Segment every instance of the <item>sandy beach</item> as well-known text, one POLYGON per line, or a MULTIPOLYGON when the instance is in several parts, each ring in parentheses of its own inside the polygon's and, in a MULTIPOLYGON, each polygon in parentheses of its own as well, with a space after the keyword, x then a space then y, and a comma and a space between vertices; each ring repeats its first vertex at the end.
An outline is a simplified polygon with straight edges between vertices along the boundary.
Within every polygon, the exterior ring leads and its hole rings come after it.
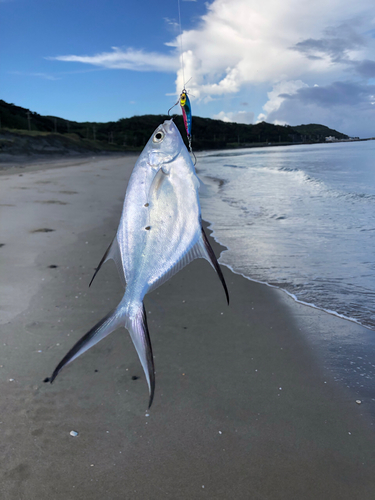
MULTIPOLYGON (((121 300, 122 289, 114 264, 107 262, 88 289, 93 272, 116 232, 127 183, 137 156, 124 156, 81 158, 3 165, 0 174, 0 321, 1 335, 0 366, 1 500, 103 500, 213 499, 218 500, 375 499, 375 454, 374 417, 365 402, 357 405, 355 392, 338 383, 322 361, 318 341, 336 334, 367 335, 361 326, 296 303, 280 291, 250 281, 223 268, 231 299, 229 308, 217 276, 205 260, 195 261, 150 295, 145 302, 156 367, 156 393, 152 408, 147 412, 148 392, 143 372, 127 332, 122 329, 115 332, 63 370, 53 385, 42 383, 73 344, 121 300)), ((211 239, 217 257, 223 249, 211 239)))

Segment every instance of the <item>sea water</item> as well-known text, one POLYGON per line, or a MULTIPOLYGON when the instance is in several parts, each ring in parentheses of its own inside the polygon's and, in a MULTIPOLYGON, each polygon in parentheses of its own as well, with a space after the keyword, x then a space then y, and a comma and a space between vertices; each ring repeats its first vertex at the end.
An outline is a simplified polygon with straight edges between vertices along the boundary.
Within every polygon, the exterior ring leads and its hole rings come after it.
POLYGON ((281 288, 300 301, 354 320, 371 329, 375 329, 375 140, 368 141, 244 149, 199 153, 197 169, 208 190, 201 200, 203 218, 212 223, 215 238, 229 249, 221 255, 220 262, 249 278, 281 288))

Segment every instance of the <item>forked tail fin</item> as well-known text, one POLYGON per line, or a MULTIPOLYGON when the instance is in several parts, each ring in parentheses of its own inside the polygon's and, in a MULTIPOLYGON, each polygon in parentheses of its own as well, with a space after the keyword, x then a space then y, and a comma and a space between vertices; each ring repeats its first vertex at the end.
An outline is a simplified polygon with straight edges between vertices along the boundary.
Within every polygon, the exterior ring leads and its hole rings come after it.
POLYGON ((131 318, 127 318, 125 326, 129 332, 143 368, 149 388, 149 409, 151 406, 153 401, 155 388, 155 374, 152 347, 149 334, 146 313, 143 303, 142 306, 135 316, 131 318))
POLYGON ((126 313, 126 309, 120 305, 112 311, 100 321, 74 345, 56 367, 51 377, 45 380, 52 383, 63 367, 71 362, 108 335, 121 326, 126 328, 129 332, 144 370, 149 389, 149 409, 153 401, 155 386, 155 381, 154 366, 152 350, 147 324, 146 313, 142 304, 133 318, 128 317, 126 313))

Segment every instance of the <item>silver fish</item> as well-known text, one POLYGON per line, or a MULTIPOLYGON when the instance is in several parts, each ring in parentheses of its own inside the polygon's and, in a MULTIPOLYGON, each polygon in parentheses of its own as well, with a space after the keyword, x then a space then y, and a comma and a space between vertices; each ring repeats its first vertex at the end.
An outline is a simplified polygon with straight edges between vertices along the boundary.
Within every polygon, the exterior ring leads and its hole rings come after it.
POLYGON ((224 278, 213 251, 202 228, 198 191, 200 183, 193 164, 179 132, 173 121, 169 120, 159 126, 149 140, 137 161, 131 175, 127 189, 121 218, 117 232, 111 244, 104 255, 91 281, 90 285, 103 263, 110 259, 115 261, 125 292, 119 305, 106 316, 78 341, 56 367, 50 379, 45 380, 52 382, 63 367, 68 364, 119 327, 125 327, 129 332, 137 352, 145 374, 149 389, 149 408, 153 401, 155 386, 154 364, 151 344, 143 301, 144 296, 161 285, 195 258, 206 258, 216 271, 222 283, 229 305, 229 297, 224 278))

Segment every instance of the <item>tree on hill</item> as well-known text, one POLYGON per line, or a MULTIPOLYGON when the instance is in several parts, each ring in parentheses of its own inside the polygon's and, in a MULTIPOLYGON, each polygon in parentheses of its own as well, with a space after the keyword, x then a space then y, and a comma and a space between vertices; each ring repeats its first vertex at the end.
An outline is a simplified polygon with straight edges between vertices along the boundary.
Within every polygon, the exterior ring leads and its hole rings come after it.
MULTIPOLYGON (((75 122, 52 116, 43 116, 24 108, 0 100, 0 114, 1 126, 11 129, 26 130, 64 134, 74 134, 82 140, 92 140, 107 144, 109 143, 127 149, 139 149, 144 146, 157 126, 165 120, 170 119, 167 115, 145 115, 122 118, 115 122, 100 123, 96 122, 75 122)), ((192 132, 194 149, 217 149, 229 147, 243 147, 254 145, 313 142, 324 141, 326 136, 333 136, 339 139, 349 138, 346 135, 319 124, 292 126, 275 125, 264 122, 250 125, 227 122, 194 116, 192 132)), ((183 137, 186 138, 182 117, 174 114, 174 120, 183 137)))

